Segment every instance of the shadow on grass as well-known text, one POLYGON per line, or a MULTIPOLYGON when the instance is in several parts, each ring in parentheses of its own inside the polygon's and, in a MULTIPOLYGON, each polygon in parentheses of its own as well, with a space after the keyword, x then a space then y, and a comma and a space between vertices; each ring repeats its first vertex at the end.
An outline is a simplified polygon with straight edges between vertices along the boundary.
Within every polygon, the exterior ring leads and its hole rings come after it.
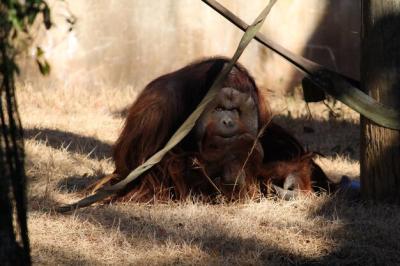
POLYGON ((276 115, 273 120, 274 121, 295 135, 305 147, 308 150, 318 152, 325 156, 332 156, 341 155, 354 160, 359 160, 360 140, 360 133, 359 124, 353 123, 349 121, 332 119, 328 120, 320 121, 304 118, 292 118, 282 115, 276 115))
POLYGON ((59 246, 56 247, 51 245, 39 244, 34 247, 32 251, 32 263, 35 265, 50 265, 51 263, 54 265, 102 265, 103 261, 97 260, 92 257, 88 257, 83 254, 77 250, 78 248, 72 250, 70 249, 64 249, 59 246), (53 259, 49 259, 50 256, 53 259))
MULTIPOLYGON (((255 236, 244 238, 238 233, 234 233, 228 224, 215 222, 205 213, 196 218, 195 229, 192 220, 188 223, 185 217, 178 217, 173 214, 149 215, 140 211, 136 214, 119 211, 112 207, 103 207, 78 211, 75 217, 84 221, 99 225, 108 230, 118 230, 128 238, 135 241, 155 242, 160 245, 174 245, 179 246, 189 243, 207 254, 209 260, 202 262, 208 264, 239 264, 248 263, 280 265, 290 265, 294 264, 309 265, 397 265, 400 261, 400 229, 398 225, 400 218, 400 208, 396 206, 351 201, 343 196, 330 197, 319 207, 309 211, 307 219, 316 219, 316 223, 324 223, 328 231, 315 230, 301 230, 299 234, 324 239, 328 238, 334 243, 329 247, 319 247, 321 256, 317 257, 313 256, 299 255, 289 242, 279 247, 274 241, 255 236)), ((262 222, 260 222, 254 226, 263 226, 262 222)), ((146 212, 151 213, 151 206, 146 212)), ((137 209, 133 206, 133 210, 137 209)))
MULTIPOLYGON (((203 229, 205 233, 201 233, 192 226, 188 226, 184 218, 177 218, 172 215, 165 215, 166 220, 153 218, 153 215, 137 215, 116 210, 114 207, 89 208, 77 211, 76 217, 82 221, 88 221, 107 230, 118 230, 128 238, 134 238, 145 241, 155 241, 161 245, 184 245, 189 243, 207 254, 202 264, 243 264, 250 261, 260 264, 314 264, 318 265, 341 264, 382 264, 387 262, 394 264, 400 262, 399 255, 395 252, 400 249, 399 215, 388 216, 387 212, 380 210, 380 205, 374 206, 333 198, 317 209, 309 212, 308 216, 312 219, 317 218, 326 222, 334 224, 339 221, 341 226, 325 237, 331 237, 335 248, 323 249, 321 257, 309 257, 299 254, 288 246, 277 246, 274 242, 267 239, 258 237, 246 238, 231 232, 229 226, 215 223, 204 218, 202 222, 196 222, 196 226, 203 229), (383 215, 383 218, 371 217, 371 212, 375 215, 383 215)), ((315 121, 302 118, 294 119, 281 115, 274 118, 276 122, 295 134, 308 149, 320 152, 329 156, 337 154, 346 155, 353 159, 358 159, 359 133, 358 124, 338 120, 322 121, 315 121)), ((108 157, 112 146, 97 139, 59 130, 45 129, 27 129, 25 133, 26 138, 44 141, 48 145, 56 149, 62 149, 68 146, 68 151, 78 153, 96 159, 108 157)), ((88 176, 78 176, 74 175, 63 179, 57 183, 57 187, 64 193, 78 192, 82 191, 101 175, 88 176)), ((33 198, 30 210, 35 210, 47 212, 59 204, 51 198, 33 198)), ((76 254, 61 250, 57 255, 73 263, 85 263, 92 264, 93 261, 76 254)), ((171 258, 166 255, 169 264, 185 264, 190 263, 190 258, 186 261, 178 256, 171 258)), ((147 263, 146 259, 138 258, 136 264, 147 263)), ((324 237, 321 232, 317 232, 318 239, 324 237)), ((304 235, 314 232, 300 231, 304 235)), ((395 212, 400 213, 398 207, 395 212)))
POLYGON ((54 199, 52 195, 42 195, 44 194, 40 195, 29 196, 28 201, 28 210, 31 211, 36 211, 50 213, 54 210, 54 207, 59 205, 59 202, 58 202, 54 199))
POLYGON ((99 179, 105 175, 103 174, 93 175, 89 175, 83 174, 85 175, 77 175, 71 176, 64 178, 57 183, 56 187, 63 193, 85 192, 89 186, 99 179))
POLYGON ((128 114, 130 106, 130 105, 127 106, 118 110, 116 110, 112 112, 112 116, 115 118, 126 118, 128 114))
POLYGON ((340 227, 334 230, 332 234, 332 240, 336 242, 336 249, 319 259, 324 264, 347 265, 400 265, 400 207, 396 205, 350 200, 341 194, 328 199, 325 203, 310 211, 308 215, 310 219, 319 218, 333 225, 340 224, 340 227))
MULTIPOLYGON (((305 257, 296 256, 287 250, 279 249, 274 245, 256 237, 252 238, 244 238, 231 233, 229 235, 229 228, 214 222, 204 217, 197 217, 201 219, 196 220, 196 228, 187 224, 184 217, 180 218, 173 215, 167 215, 157 218, 152 215, 140 215, 130 214, 116 210, 114 208, 105 206, 100 208, 77 212, 75 217, 84 221, 99 225, 108 230, 118 230, 128 238, 132 239, 136 242, 141 239, 147 242, 156 242, 159 246, 172 245, 180 246, 189 244, 198 248, 208 255, 206 260, 201 262, 205 265, 211 265, 230 264, 241 265, 254 262, 258 263, 287 264, 310 261, 305 257), (196 232, 201 229, 203 233, 196 232)), ((194 258, 188 258, 188 261, 179 261, 184 264, 193 262, 194 258)), ((177 263, 179 258, 175 258, 178 260, 169 262, 177 263)))
POLYGON ((94 159, 103 159, 111 156, 111 145, 107 143, 97 139, 93 137, 84 136, 70 132, 54 129, 42 129, 35 128, 31 129, 24 129, 24 137, 27 139, 32 139, 41 141, 45 143, 49 146, 55 149, 67 149, 68 151, 80 154, 85 155, 89 158, 94 159))

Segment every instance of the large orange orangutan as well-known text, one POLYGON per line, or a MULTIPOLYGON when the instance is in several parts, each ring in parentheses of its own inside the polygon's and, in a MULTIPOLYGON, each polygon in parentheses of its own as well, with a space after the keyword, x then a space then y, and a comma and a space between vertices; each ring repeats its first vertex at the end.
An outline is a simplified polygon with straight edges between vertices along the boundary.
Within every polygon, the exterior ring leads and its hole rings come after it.
MULTIPOLYGON (((131 183, 118 197, 123 199, 139 201, 177 199, 183 199, 190 195, 198 195, 209 197, 221 194, 230 199, 235 199, 267 193, 270 183, 287 190, 312 191, 316 188, 328 188, 329 182, 321 168, 313 161, 313 153, 306 152, 295 138, 275 123, 270 121, 271 117, 266 100, 245 68, 237 63, 223 84, 218 95, 207 107, 193 129, 185 139, 168 153, 160 163, 131 183), (266 125, 265 132, 258 133, 266 125)), ((115 163, 114 178, 108 183, 114 183, 124 178, 135 168, 163 147, 171 136, 196 107, 208 90, 216 77, 228 60, 224 58, 211 58, 191 64, 174 72, 161 76, 147 85, 130 108, 124 127, 114 147, 113 156, 115 163)))

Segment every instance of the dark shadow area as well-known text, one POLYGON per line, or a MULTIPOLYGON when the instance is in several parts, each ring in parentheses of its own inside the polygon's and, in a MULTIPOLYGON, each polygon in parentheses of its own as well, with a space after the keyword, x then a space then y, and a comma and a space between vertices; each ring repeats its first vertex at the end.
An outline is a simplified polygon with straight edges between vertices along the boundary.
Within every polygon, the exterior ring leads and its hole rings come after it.
POLYGON ((58 203, 51 195, 34 195, 32 196, 28 196, 28 211, 30 211, 51 212, 54 208, 54 207, 59 205, 59 201, 58 203))
MULTIPOLYGON (((92 137, 82 136, 74 133, 51 129, 26 129, 24 131, 25 139, 32 139, 40 141, 54 149, 65 149, 70 152, 80 154, 86 156, 91 159, 101 159, 110 158, 112 146, 109 144, 92 137)), ((101 170, 97 170, 94 174, 90 175, 86 174, 69 176, 58 181, 55 187, 63 193, 76 193, 74 192, 84 193, 87 188, 97 180, 107 174, 101 170)), ((40 202, 46 202, 46 200, 37 200, 40 202)))
POLYGON ((63 193, 85 192, 91 184, 92 184, 105 175, 100 173, 97 175, 89 175, 91 176, 86 175, 78 176, 80 175, 72 176, 68 177, 61 180, 57 183, 56 187, 63 193))
MULTIPOLYGON (((386 167, 386 172, 381 169, 379 173, 385 173, 383 178, 374 182, 383 182, 392 189, 386 189, 386 193, 377 198, 380 202, 360 201, 353 201, 340 195, 331 198, 322 205, 309 213, 309 218, 322 218, 329 222, 341 221, 342 226, 335 230, 333 241, 337 242, 336 250, 319 259, 327 264, 344 265, 400 265, 400 209, 399 205, 382 203, 388 200, 396 203, 400 202, 400 194, 398 190, 400 186, 400 181, 393 178, 400 176, 396 169, 400 155, 400 149, 399 138, 395 140, 379 157, 379 162, 368 166, 370 170, 386 167)), ((400 15, 391 12, 389 7, 394 6, 395 2, 381 3, 373 3, 376 14, 384 15, 380 19, 372 18, 370 32, 366 28, 364 34, 365 38, 363 46, 370 42, 372 48, 362 55, 362 69, 367 62, 371 66, 367 72, 361 74, 364 82, 383 89, 375 97, 398 109, 400 90, 390 90, 390 85, 399 88, 399 80, 393 80, 393 73, 398 71, 400 54, 398 32, 400 24, 400 15)), ((339 34, 332 34, 332 32, 342 32, 343 28, 324 25, 328 20, 337 19, 346 20, 350 29, 353 25, 347 16, 342 16, 342 12, 333 12, 337 6, 356 5, 359 12, 354 12, 354 18, 361 23, 361 1, 329 1, 326 11, 326 15, 309 40, 309 49, 321 35, 323 40, 323 44, 330 47, 338 62, 336 66, 314 58, 312 52, 306 49, 304 53, 306 57, 310 58, 335 70, 359 80, 359 59, 361 54, 360 33, 360 25, 356 27, 357 38, 346 39, 338 38, 339 34), (342 49, 335 51, 335 42, 343 43, 348 46, 353 46, 357 49, 342 49), (345 68, 339 66, 342 59, 354 61, 345 68)), ((367 184, 369 189, 375 189, 383 185, 376 184, 367 184)), ((357 148, 360 144, 360 140, 357 135, 357 148)), ((347 135, 347 131, 337 130, 347 135)), ((377 143, 377 146, 389 144, 377 143)), ((342 146, 345 142, 339 141, 342 146)), ((353 158, 359 160, 358 156, 353 158)), ((377 138, 382 137, 377 134, 377 138)))
POLYGON ((81 253, 77 250, 69 250, 63 249, 58 246, 56 248, 52 246, 48 246, 41 244, 35 245, 32 256, 33 261, 31 262, 35 265, 41 265, 46 264, 53 263, 53 265, 102 265, 104 262, 90 258, 81 253), (40 258, 44 258, 45 257, 51 257, 54 259, 50 260, 47 258, 42 261, 40 258))
MULTIPOLYGON (((314 11, 323 13, 321 20, 317 24, 313 33, 308 39, 302 54, 306 58, 310 59, 328 68, 357 80, 360 80, 360 58, 361 54, 360 50, 361 40, 361 0, 348 1, 344 0, 328 0, 320 2, 323 9, 314 11)), ((289 112, 288 116, 278 115, 274 120, 293 133, 305 146, 308 150, 318 152, 325 156, 334 156, 338 155, 345 156, 353 160, 360 160, 360 133, 359 124, 353 123, 332 117, 327 121, 317 121, 312 119, 302 118, 292 118, 289 112)), ((287 91, 291 92, 295 95, 294 87, 299 84, 304 75, 300 72, 296 72, 287 91)))
POLYGON ((124 118, 128 115, 129 107, 131 106, 127 106, 118 110, 116 110, 111 113, 114 118, 124 118))
POLYGON ((360 134, 359 125, 345 120, 333 119, 321 121, 317 120, 309 119, 305 117, 299 118, 293 118, 283 115, 278 115, 272 120, 283 127, 293 134, 304 145, 307 150, 320 153, 324 156, 331 156, 342 155, 354 160, 359 160, 360 134))
POLYGON ((325 265, 329 264, 334 265, 400 265, 400 229, 399 225, 400 217, 400 207, 395 205, 383 204, 377 204, 370 202, 350 200, 343 195, 337 195, 332 197, 319 207, 311 211, 308 215, 311 218, 323 219, 327 222, 334 224, 340 222, 341 226, 334 230, 333 236, 332 240, 336 242, 336 249, 332 252, 318 259, 325 265))
MULTIPOLYGON (((363 5, 363 11, 366 17, 365 22, 364 33, 365 39, 363 43, 362 71, 363 89, 370 95, 384 105, 399 112, 400 108, 400 37, 399 33, 400 25, 400 16, 398 3, 395 1, 389 1, 382 3, 378 3, 368 2, 363 5)), ((363 157, 361 169, 364 195, 375 200, 393 203, 400 204, 400 131, 381 128, 364 118, 363 123, 362 151, 363 157)))
POLYGON ((229 228, 218 224, 202 217, 205 221, 196 226, 208 233, 199 234, 186 225, 183 218, 169 216, 157 219, 151 216, 146 217, 124 213, 111 208, 103 207, 84 211, 78 211, 75 216, 83 221, 88 221, 97 226, 99 225, 108 230, 115 230, 118 223, 118 230, 130 238, 144 239, 148 241, 155 241, 161 245, 169 243, 179 245, 190 243, 210 255, 210 261, 204 261, 204 265, 208 265, 232 263, 238 265, 245 263, 248 258, 241 258, 237 256, 239 250, 245 254, 258 253, 260 263, 277 265, 280 264, 286 265, 296 263, 310 263, 309 259, 305 257, 299 257, 289 251, 276 248, 272 243, 256 238, 243 238, 239 236, 232 236, 228 235, 229 228), (165 226, 169 222, 175 223, 175 226, 165 226))
POLYGON ((31 129, 24 129, 24 137, 27 139, 31 139, 38 140, 43 142, 47 145, 55 149, 59 149, 64 148, 71 152, 72 152, 87 156, 88 158, 95 159, 103 159, 111 156, 111 145, 105 142, 99 140, 95 138, 79 135, 71 132, 67 132, 55 129, 48 129, 46 128, 42 129, 36 128, 31 129))
MULTIPOLYGON (((315 12, 323 12, 322 17, 313 33, 309 38, 303 50, 302 55, 306 58, 316 62, 321 65, 352 78, 356 80, 360 80, 360 38, 361 34, 360 30, 361 16, 361 0, 355 0, 351 1, 343 0, 323 0, 321 6, 326 5, 323 11, 316 10, 315 12)), ((289 92, 293 92, 293 88, 299 84, 304 75, 300 71, 296 71, 291 81, 285 91, 289 92)))
MULTIPOLYGON (((322 256, 318 257, 309 257, 300 255, 288 245, 280 247, 272 240, 256 237, 246 238, 234 233, 227 222, 214 221, 215 213, 210 216, 206 213, 199 214, 196 221, 186 221, 187 217, 182 217, 158 211, 152 212, 153 206, 145 205, 138 206, 132 202, 132 209, 126 208, 119 210, 114 207, 106 205, 77 210, 74 214, 74 219, 78 219, 85 223, 89 222, 95 226, 99 226, 108 231, 113 231, 117 230, 126 236, 128 241, 137 242, 144 241, 151 244, 155 242, 161 246, 168 245, 180 246, 189 244, 201 250, 210 256, 201 260, 202 265, 229 264, 239 265, 247 262, 247 257, 239 257, 238 254, 258 254, 253 260, 262 265, 398 265, 400 261, 400 229, 398 225, 400 220, 400 210, 399 206, 351 200, 345 195, 341 194, 329 197, 320 205, 310 209, 305 215, 317 226, 323 226, 328 231, 314 230, 302 230, 298 233, 306 238, 327 238, 336 244, 326 248, 320 247, 322 256)), ((54 215, 60 215, 53 212, 54 207, 60 204, 50 197, 35 197, 30 199, 30 210, 45 212, 54 215)), ((73 261, 92 264, 92 261, 78 253, 60 251, 58 261, 69 263, 73 261)), ((181 258, 179 256, 172 258, 168 255, 168 263, 175 264, 187 264, 193 261, 191 257, 185 256, 181 258)), ((260 220, 255 226, 269 228, 268 220, 260 220)), ((139 257, 133 262, 138 264, 150 262, 144 258, 139 257)), ((46 253, 46 247, 39 247, 38 249, 46 253)), ((168 210, 172 206, 164 205, 168 210)), ((164 204, 157 204, 156 209, 164 204)), ((238 207, 234 212, 241 211, 238 207)), ((290 223, 282 226, 290 226, 290 223)))
POLYGON ((356 80, 360 80, 360 40, 361 34, 360 30, 361 26, 361 0, 354 0, 350 1, 344 0, 326 0, 325 14, 309 39, 303 52, 303 56, 316 62, 332 70, 339 72, 356 80))
MULTIPOLYGON (((119 211, 106 206, 77 211, 76 217, 86 222, 90 222, 97 226, 99 225, 108 230, 118 230, 134 241, 155 241, 161 245, 172 244, 180 245, 190 243, 210 255, 210 261, 204 261, 205 264, 225 263, 242 264, 249 258, 238 257, 238 250, 243 254, 258 254, 256 262, 264 265, 397 265, 400 261, 400 230, 398 223, 400 216, 400 211, 399 207, 388 205, 377 205, 349 200, 344 197, 335 196, 328 199, 326 203, 311 211, 308 215, 310 219, 317 219, 321 223, 330 223, 329 232, 303 230, 299 234, 315 237, 328 237, 337 244, 321 251, 326 254, 318 258, 301 256, 289 248, 277 247, 275 242, 255 237, 246 238, 230 233, 229 225, 215 223, 204 217, 200 217, 195 226, 203 229, 202 234, 193 229, 193 225, 187 224, 184 217, 168 216, 157 217, 152 215, 134 214, 119 211)), ((258 226, 263 227, 263 221, 258 226)), ((150 212, 152 207, 148 207, 150 212)))

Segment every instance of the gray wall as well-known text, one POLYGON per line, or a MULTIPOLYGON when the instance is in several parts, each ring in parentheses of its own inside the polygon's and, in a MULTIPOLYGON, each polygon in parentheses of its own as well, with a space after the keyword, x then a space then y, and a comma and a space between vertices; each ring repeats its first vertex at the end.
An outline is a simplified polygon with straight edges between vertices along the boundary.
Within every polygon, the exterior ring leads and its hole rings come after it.
MULTIPOLYGON (((199 0, 165 0, 161 1, 137 0, 70 0, 65 4, 60 1, 52 2, 53 11, 56 27, 49 32, 41 32, 35 42, 43 47, 53 68, 52 75, 45 81, 53 86, 124 86, 128 85, 140 90, 151 80, 164 73, 172 71, 198 58, 219 55, 232 56, 242 32, 199 0), (78 18, 74 32, 68 32, 64 18, 68 8, 78 18)), ((303 53, 307 56, 353 77, 358 78, 360 5, 359 0, 279 0, 272 10, 262 30, 265 35, 296 53, 303 53)), ((254 41, 249 46, 240 60, 256 78, 260 86, 279 92, 288 90, 298 83, 301 76, 293 67, 276 55, 254 41)), ((220 2, 249 23, 256 17, 267 1, 256 0, 248 1, 244 0, 232 1, 225 0, 220 2)), ((28 60, 23 60, 24 80, 34 81, 36 72, 28 60)), ((41 84, 45 84, 41 78, 41 84)))

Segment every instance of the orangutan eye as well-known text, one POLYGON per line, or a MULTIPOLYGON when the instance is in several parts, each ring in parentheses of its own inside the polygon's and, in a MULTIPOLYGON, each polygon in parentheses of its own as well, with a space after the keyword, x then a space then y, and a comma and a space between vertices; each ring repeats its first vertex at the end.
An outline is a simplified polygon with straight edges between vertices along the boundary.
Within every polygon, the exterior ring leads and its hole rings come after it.
POLYGON ((240 115, 241 112, 239 108, 230 108, 232 109, 227 109, 230 111, 240 115))
POLYGON ((240 109, 238 108, 233 108, 232 111, 239 113, 240 113, 240 109))
POLYGON ((220 112, 224 110, 224 108, 220 106, 219 106, 215 108, 215 111, 220 112))

